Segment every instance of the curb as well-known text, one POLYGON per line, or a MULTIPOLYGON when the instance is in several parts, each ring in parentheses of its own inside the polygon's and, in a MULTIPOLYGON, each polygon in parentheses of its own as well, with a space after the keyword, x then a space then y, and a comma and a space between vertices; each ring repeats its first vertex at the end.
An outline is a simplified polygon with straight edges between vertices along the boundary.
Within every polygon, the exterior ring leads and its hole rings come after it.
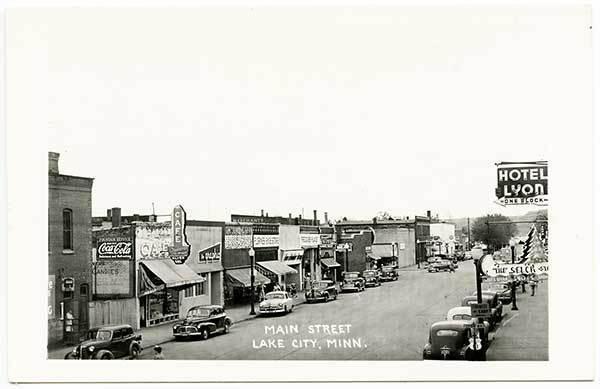
MULTIPOLYGON (((173 341, 175 339, 171 338, 170 338, 163 341, 147 346, 143 346, 143 351, 147 349, 151 349, 155 347, 155 346, 159 346, 173 341)), ((244 318, 233 322, 233 324, 240 323, 248 321, 253 320, 259 317, 258 313, 257 315, 244 318)), ((304 301, 299 302, 296 306, 298 305, 302 305, 306 303, 305 299, 304 301)))

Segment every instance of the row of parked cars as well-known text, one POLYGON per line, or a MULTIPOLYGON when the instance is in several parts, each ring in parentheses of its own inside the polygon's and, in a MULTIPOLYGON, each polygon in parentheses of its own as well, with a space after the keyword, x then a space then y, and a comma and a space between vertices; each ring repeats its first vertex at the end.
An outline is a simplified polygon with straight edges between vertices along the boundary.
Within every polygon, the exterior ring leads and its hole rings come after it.
MULTIPOLYGON (((119 325, 94 328, 89 330, 84 340, 65 356, 65 359, 111 359, 127 357, 135 360, 142 351, 142 336, 134 332, 130 325, 119 325)), ((362 273, 356 272, 347 272, 343 274, 343 280, 340 287, 334 282, 329 280, 313 281, 305 295, 306 302, 312 302, 336 300, 340 292, 357 292, 364 291, 366 287, 380 286, 383 281, 398 281, 398 275, 394 267, 384 267, 379 270, 367 270, 362 273)), ((183 320, 172 327, 173 337, 178 340, 189 339, 207 340, 212 335, 229 333, 233 322, 221 305, 203 305, 190 308, 183 320)), ((293 311, 294 305, 294 298, 286 291, 273 291, 266 294, 265 299, 259 304, 258 311, 259 315, 277 314, 287 314, 293 311)))
POLYGON ((489 315, 483 318, 483 324, 478 319, 472 315, 471 306, 478 303, 477 292, 463 298, 460 306, 452 308, 446 313, 444 320, 431 324, 428 340, 423 349, 423 359, 446 360, 453 360, 470 359, 472 355, 484 355, 491 342, 490 333, 501 323, 503 316, 503 304, 508 304, 512 301, 508 284, 487 284, 482 291, 482 303, 487 304, 489 308, 489 315), (479 354, 469 353, 474 351, 480 351, 479 354))

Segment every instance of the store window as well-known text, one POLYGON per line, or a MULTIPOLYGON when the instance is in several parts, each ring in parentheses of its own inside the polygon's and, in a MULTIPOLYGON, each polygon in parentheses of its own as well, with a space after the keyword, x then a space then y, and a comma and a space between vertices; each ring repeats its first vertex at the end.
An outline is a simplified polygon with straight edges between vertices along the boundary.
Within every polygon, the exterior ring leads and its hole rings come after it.
POLYGON ((203 282, 194 285, 195 289, 195 295, 199 296, 202 295, 206 294, 205 291, 205 282, 203 282))
POLYGON ((194 295, 194 285, 187 287, 184 290, 184 297, 186 298, 193 297, 194 295))
POLYGON ((73 213, 71 209, 63 209, 63 250, 73 250, 73 229, 72 227, 73 223, 73 213))

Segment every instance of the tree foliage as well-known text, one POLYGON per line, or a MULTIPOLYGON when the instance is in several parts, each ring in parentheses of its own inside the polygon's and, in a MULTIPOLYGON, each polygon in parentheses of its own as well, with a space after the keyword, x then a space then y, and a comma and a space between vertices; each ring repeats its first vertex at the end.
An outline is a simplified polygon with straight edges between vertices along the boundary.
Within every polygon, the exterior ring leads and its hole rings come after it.
POLYGON ((493 224, 493 222, 502 221, 511 221, 511 219, 503 215, 496 214, 489 215, 477 218, 471 225, 471 232, 472 240, 482 242, 494 249, 498 249, 508 244, 509 244, 510 238, 517 234, 517 228, 514 223, 500 224, 493 224), (489 228, 487 222, 489 221, 489 228))

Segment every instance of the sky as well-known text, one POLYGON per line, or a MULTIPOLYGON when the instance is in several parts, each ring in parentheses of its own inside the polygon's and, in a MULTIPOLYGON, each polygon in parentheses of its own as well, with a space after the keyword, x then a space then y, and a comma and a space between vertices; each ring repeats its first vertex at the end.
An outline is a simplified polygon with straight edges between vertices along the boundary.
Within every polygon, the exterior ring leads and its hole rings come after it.
POLYGON ((549 175, 552 182, 552 156, 560 145, 553 143, 551 134, 589 125, 589 107, 579 99, 591 85, 590 11, 582 8, 499 8, 485 7, 312 8, 96 9, 76 9, 47 12, 36 27, 38 34, 26 44, 37 45, 48 54, 47 150, 61 153, 60 168, 63 174, 94 177, 93 215, 103 215, 110 207, 122 207, 123 214, 144 213, 169 213, 174 205, 182 203, 190 219, 229 220, 230 213, 258 214, 262 208, 271 215, 312 215, 312 210, 327 211, 331 219, 367 219, 384 210, 395 216, 424 215, 428 209, 444 219, 493 213, 522 214, 537 207, 502 207, 495 204, 496 162, 550 160, 549 175))

